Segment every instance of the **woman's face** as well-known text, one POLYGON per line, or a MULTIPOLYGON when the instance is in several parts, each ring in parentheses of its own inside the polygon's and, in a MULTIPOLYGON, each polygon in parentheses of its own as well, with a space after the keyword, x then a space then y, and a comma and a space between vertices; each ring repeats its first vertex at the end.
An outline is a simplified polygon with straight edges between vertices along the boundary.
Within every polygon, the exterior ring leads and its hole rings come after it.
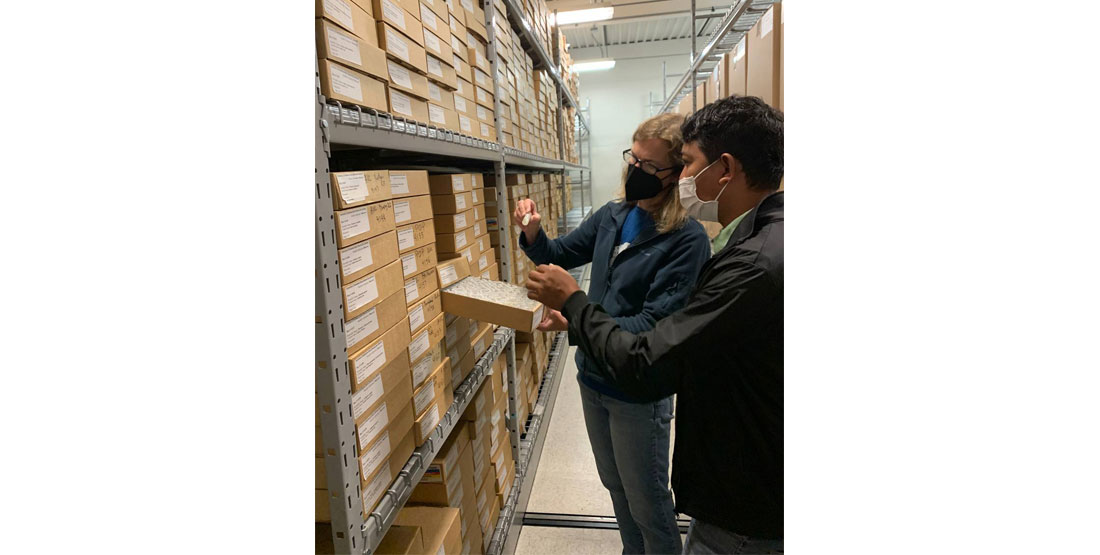
MULTIPOLYGON (((632 145, 631 149, 635 156, 641 160, 648 161, 659 168, 668 168, 674 165, 669 156, 670 152, 666 142, 661 139, 653 138, 640 141, 634 141, 632 145)), ((678 172, 669 170, 660 172, 657 175, 665 185, 676 182, 678 178, 678 172)))

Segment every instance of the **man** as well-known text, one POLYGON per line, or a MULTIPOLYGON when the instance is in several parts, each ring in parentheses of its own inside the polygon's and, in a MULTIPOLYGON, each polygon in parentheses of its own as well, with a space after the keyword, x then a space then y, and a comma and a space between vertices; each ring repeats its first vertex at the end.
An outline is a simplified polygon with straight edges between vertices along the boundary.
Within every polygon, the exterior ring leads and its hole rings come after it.
POLYGON ((595 362, 596 371, 627 393, 642 395, 678 394, 672 481, 677 511, 693 517, 684 553, 782 553, 783 526, 782 429, 783 343, 783 193, 779 191, 783 176, 783 114, 754 97, 730 97, 705 106, 683 124, 683 167, 679 184, 680 201, 696 218, 720 222, 725 227, 715 240, 715 254, 705 265, 685 308, 657 322, 653 330, 637 334, 624 331, 597 305, 591 305, 570 275, 557 266, 540 266, 528 276, 529 296, 563 313, 568 322, 570 340, 595 362))

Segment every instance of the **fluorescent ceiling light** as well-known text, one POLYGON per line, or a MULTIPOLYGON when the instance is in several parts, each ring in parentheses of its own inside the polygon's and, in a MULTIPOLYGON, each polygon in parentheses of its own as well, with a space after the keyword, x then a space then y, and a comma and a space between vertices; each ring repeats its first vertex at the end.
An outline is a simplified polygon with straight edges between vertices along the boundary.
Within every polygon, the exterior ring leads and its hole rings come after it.
MULTIPOLYGON (((556 23, 558 26, 565 25, 585 23, 612 19, 614 12, 614 7, 605 7, 603 8, 598 8, 560 12, 557 15, 556 23)), ((551 14, 552 19, 551 23, 555 23, 551 14)))
POLYGON ((572 66, 573 71, 577 73, 592 71, 608 70, 613 68, 615 65, 615 60, 599 60, 597 61, 582 62, 576 63, 572 66))

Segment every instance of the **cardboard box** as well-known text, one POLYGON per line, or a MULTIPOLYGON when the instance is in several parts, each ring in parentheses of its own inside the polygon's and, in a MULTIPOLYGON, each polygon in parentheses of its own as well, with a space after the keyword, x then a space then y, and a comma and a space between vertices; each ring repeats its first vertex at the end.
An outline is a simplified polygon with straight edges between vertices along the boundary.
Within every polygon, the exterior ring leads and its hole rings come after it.
POLYGON ((378 46, 376 40, 372 37, 368 39, 361 38, 350 32, 343 30, 338 26, 325 20, 316 20, 316 42, 318 58, 327 59, 376 77, 385 78, 385 54, 378 46))
POLYGON ((487 327, 476 335, 471 342, 471 347, 473 354, 475 360, 480 360, 481 358, 492 344, 493 340, 493 331, 487 327))
MULTIPOLYGON (((392 201, 393 211, 393 218, 395 226, 402 226, 416 222, 430 220, 433 215, 433 206, 429 195, 421 195, 392 201)), ((425 189, 427 182, 425 177, 425 189)))
POLYGON ((365 40, 374 40, 373 44, 377 45, 376 38, 376 30, 374 26, 373 9, 365 9, 348 0, 316 0, 316 6, 315 17, 321 17, 338 25, 342 28, 365 40))
POLYGON ((474 84, 482 88, 491 89, 493 85, 491 80, 487 72, 483 71, 479 68, 475 67, 473 70, 474 84))
POLYGON ((475 110, 476 114, 479 121, 486 123, 490 125, 494 125, 494 113, 492 109, 486 108, 480 105, 476 105, 475 110))
POLYGON ((431 195, 431 210, 434 215, 447 215, 465 212, 473 207, 472 190, 467 192, 436 195, 431 195))
POLYGON ((400 254, 404 254, 408 252, 425 246, 435 241, 435 230, 432 220, 424 220, 426 221, 417 222, 396 228, 396 234, 397 246, 400 254))
POLYGON ((403 526, 419 526, 423 535, 424 553, 432 554, 453 553, 459 553, 461 546, 459 515, 459 509, 450 507, 408 506, 401 509, 398 513, 394 523, 403 526))
POLYGON ((393 525, 388 530, 375 551, 376 555, 417 555, 425 553, 421 530, 419 526, 405 526, 393 525))
POLYGON ((456 214, 450 213, 442 213, 435 216, 433 221, 436 233, 456 233, 472 227, 475 221, 473 209, 456 214))
POLYGON ((476 95, 472 81, 472 74, 469 79, 459 74, 458 83, 454 92, 455 96, 460 96, 465 99, 468 103, 473 104, 476 95))
POLYGON ((494 259, 496 259, 495 255, 495 251, 492 247, 491 240, 492 242, 492 237, 486 232, 480 236, 476 237, 475 241, 479 253, 494 252, 494 259))
MULTIPOLYGON (((449 9, 446 2, 443 0, 421 0, 421 2, 432 10, 436 16, 438 16, 445 25, 448 23, 450 16, 449 9)), ((422 22, 423 20, 423 12, 422 14, 422 22)))
MULTIPOLYGON (((432 33, 437 38, 444 38, 449 43, 450 28, 449 25, 449 14, 438 15, 428 3, 424 2, 418 2, 419 6, 420 18, 424 31, 432 33)), ((427 37, 424 42, 427 43, 427 37)), ((426 48, 429 45, 425 44, 426 48)))
MULTIPOLYGON (((465 30, 464 26, 459 32, 454 32, 454 26, 452 20, 452 29, 450 35, 450 41, 452 48, 452 61, 460 60, 464 63, 468 64, 468 48, 464 41, 465 34, 465 30)), ((454 65, 458 65, 456 61, 454 65)))
POLYGON ((473 78, 472 68, 468 62, 456 55, 452 57, 453 66, 458 82, 455 89, 461 91, 462 95, 472 102, 474 101, 475 95, 472 84, 473 78))
POLYGON ((368 204, 380 202, 390 199, 390 192, 385 185, 389 178, 386 170, 379 171, 367 171, 333 172, 331 178, 334 206, 334 210, 343 210, 368 204))
POLYGON ((467 29, 475 35, 482 41, 487 41, 488 33, 484 23, 486 18, 483 10, 475 4, 472 10, 467 9, 466 18, 467 29))
MULTIPOLYGON (((417 303, 408 309, 408 318, 411 337, 414 337, 427 324, 431 323, 438 316, 442 314, 441 299, 437 290, 423 300, 417 303)), ((402 310, 406 309, 402 301, 402 310)))
POLYGON ((503 506, 507 501, 507 499, 511 492, 515 478, 515 471, 514 467, 509 467, 505 476, 498 480, 498 503, 503 506))
POLYGON ((779 96, 782 35, 780 23, 781 19, 781 3, 775 3, 750 30, 747 35, 746 95, 759 97, 771 106, 777 108, 780 104, 779 96))
MULTIPOLYGON (((438 274, 440 287, 445 288, 469 276, 469 267, 463 258, 457 258, 452 260, 442 261, 438 264, 436 269, 438 274)), ((452 313, 458 316, 462 316, 474 319, 478 317, 454 313, 452 313)), ((444 312, 448 312, 444 307, 444 312)))
MULTIPOLYGON (((433 82, 428 82, 428 99, 430 103, 433 103, 447 110, 455 111, 454 99, 454 95, 452 91, 448 90, 433 82)), ((457 123, 457 115, 455 120, 457 123)))
POLYGON ((370 238, 395 229, 393 201, 385 201, 335 212, 336 235, 338 248, 344 248, 370 238))
POLYGON ((733 96, 731 95, 745 96, 747 92, 747 38, 743 37, 731 52, 726 55, 726 63, 725 88, 723 92, 723 97, 733 96))
POLYGON ((494 108, 494 97, 492 93, 482 87, 474 85, 475 95, 475 102, 478 104, 490 109, 494 108))
POLYGON ((434 243, 429 244, 415 249, 401 256, 402 269, 404 278, 408 279, 427 269, 434 268, 438 261, 434 243))
POLYGON ((374 238, 360 242, 339 250, 339 258, 341 275, 344 282, 351 282, 359 279, 375 271, 397 259, 397 234, 391 231, 374 238))
MULTIPOLYGON (((393 199, 399 199, 413 196, 426 195, 430 193, 428 185, 428 176, 426 171, 422 170, 389 170, 389 181, 391 193, 393 199)), ((397 212, 400 207, 395 204, 394 208, 395 212, 395 216, 400 216, 397 212)), ((398 217, 396 223, 400 225, 407 222, 402 221, 398 217)), ((426 219, 431 216, 428 216, 421 219, 426 219)), ((420 221, 414 218, 412 221, 420 221)))
MULTIPOLYGON (((471 337, 471 330, 476 330, 476 326, 472 327, 470 318, 457 317, 452 322, 447 324, 444 340, 444 346, 447 350, 460 344, 459 339, 465 337, 471 337)), ((456 351, 458 355, 464 354, 464 351, 456 351)), ((468 340, 465 347, 469 347, 468 340)))
POLYGON ((433 174, 428 177, 431 194, 436 195, 443 195, 466 192, 472 189, 475 180, 472 174, 433 174))
MULTIPOLYGON (((362 453, 359 460, 360 468, 361 484, 369 484, 375 475, 387 466, 390 473, 395 476, 399 473, 412 455, 415 448, 412 427, 412 421, 408 420, 389 427, 362 453)), ((412 414, 406 410, 405 415, 412 414)))
POLYGON ((460 130, 468 134, 473 128, 474 109, 475 104, 460 95, 455 94, 453 98, 456 114, 458 115, 460 123, 460 130), (462 123, 464 118, 465 124, 462 123))
POLYGON ((426 69, 428 78, 444 85, 450 88, 457 88, 457 74, 455 69, 449 63, 445 63, 429 53, 426 57, 426 69))
POLYGON ((402 34, 387 23, 377 22, 379 46, 391 57, 417 70, 421 73, 426 73, 426 54, 422 46, 402 34))
MULTIPOLYGON (((488 234, 488 225, 487 220, 483 218, 479 219, 476 218, 477 209, 475 207, 475 221, 472 227, 475 235, 475 244, 477 244, 477 239, 488 234)), ((480 254, 484 250, 482 246, 478 244, 475 254, 480 254)))
POLYGON ((436 233, 437 251, 442 259, 444 253, 457 253, 471 244, 475 239, 472 228, 453 233, 436 233))
MULTIPOLYGON (((449 66, 453 66, 453 51, 449 39, 441 39, 439 35, 427 29, 424 29, 424 45, 427 55, 433 56, 444 65, 449 66)), ((449 36, 449 29, 446 34, 449 36)))
POLYGON ((446 373, 450 374, 451 366, 451 360, 444 354, 441 343, 437 343, 430 348, 428 353, 413 365, 411 371, 413 388, 419 387, 431 375, 440 367, 444 367, 446 373))
POLYGON ((326 523, 331 521, 330 509, 327 490, 319 489, 315 491, 315 520, 319 523, 326 523))
MULTIPOLYGON (((479 277, 466 277, 468 278, 452 280, 452 285, 444 286, 441 295, 445 312, 513 328, 519 331, 532 332, 543 318, 543 304, 526 298, 526 288, 483 279, 479 277), (483 290, 493 295, 494 301, 478 298, 472 295, 475 290, 483 290)), ((466 266, 465 259, 459 258, 454 264, 458 272, 453 275, 461 275, 461 269, 457 266, 466 266)), ((442 269, 444 264, 439 264, 441 283, 446 281, 442 269)), ((469 275, 468 266, 464 274, 469 275)), ((453 277, 449 271, 447 277, 453 277)))
POLYGON ((417 121, 424 122, 428 122, 428 111, 426 102, 398 91, 392 88, 389 91, 389 112, 395 115, 412 119, 417 121))
POLYGON ((429 295, 434 291, 438 290, 438 282, 435 268, 431 268, 420 273, 415 276, 404 281, 404 290, 406 298, 406 304, 410 306, 429 295))
POLYGON ((457 114, 454 110, 450 110, 430 102, 426 105, 428 106, 429 122, 442 128, 457 132, 461 130, 457 114))
POLYGON ((345 321, 349 320, 362 314, 400 288, 403 281, 401 266, 399 261, 395 261, 360 279, 343 287, 345 321))
POLYGON ((366 413, 362 421, 356 424, 356 439, 359 452, 364 454, 372 446, 374 442, 386 429, 393 429, 398 436, 407 433, 407 428, 413 417, 411 401, 411 389, 407 379, 399 382, 391 392, 374 404, 366 413))
POLYGON ((408 93, 420 99, 426 99, 428 96, 428 81, 426 77, 409 69, 406 67, 392 60, 386 60, 386 65, 388 73, 388 81, 391 91, 396 90, 408 93))
POLYGON ((415 365, 421 358, 430 352, 430 348, 441 341, 445 334, 445 324, 443 315, 440 314, 429 322, 423 329, 413 336, 408 344, 408 357, 411 365, 415 365))
POLYGON ((468 350, 456 363, 452 358, 452 388, 455 389, 468 377, 475 367, 477 360, 473 356, 472 350, 468 350))
MULTIPOLYGON (((483 188, 476 188, 471 191, 471 196, 472 204, 479 206, 484 205, 485 201, 485 193, 483 188)), ((477 219, 481 219, 483 216, 483 211, 477 215, 477 219)))
POLYGON ((414 412, 418 418, 424 414, 431 404, 436 404, 442 407, 450 407, 445 401, 444 390, 449 388, 450 384, 448 379, 446 382, 441 366, 436 373, 429 377, 427 381, 414 391, 413 398, 414 412))
MULTIPOLYGON (((376 15, 375 19, 381 24, 382 22, 401 32, 403 35, 422 47, 424 43, 423 28, 419 18, 419 6, 411 11, 402 6, 401 0, 372 0, 373 10, 376 15)), ((381 34, 381 27, 379 33, 381 34)))
POLYGON ((383 471, 377 473, 366 486, 361 487, 361 495, 363 510, 366 515, 375 509, 391 483, 395 477, 388 472, 383 471))
POLYGON ((414 432, 417 445, 422 445, 432 433, 447 409, 445 408, 440 408, 438 403, 432 402, 420 417, 417 418, 414 425, 414 432))
POLYGON ((356 395, 365 389, 376 385, 383 391, 374 393, 379 396, 389 390, 387 386, 397 383, 401 375, 409 373, 409 364, 392 364, 405 350, 410 340, 407 318, 404 318, 366 346, 348 357, 355 391, 352 402, 352 412, 358 422, 362 418, 377 398, 372 399, 369 393, 357 399, 356 395), (372 383, 376 375, 382 375, 384 383, 377 384, 372 383))
POLYGON ((406 316, 406 307, 402 290, 398 290, 387 297, 380 303, 369 309, 361 315, 344 323, 347 353, 355 353, 377 338, 385 331, 389 330, 406 316))

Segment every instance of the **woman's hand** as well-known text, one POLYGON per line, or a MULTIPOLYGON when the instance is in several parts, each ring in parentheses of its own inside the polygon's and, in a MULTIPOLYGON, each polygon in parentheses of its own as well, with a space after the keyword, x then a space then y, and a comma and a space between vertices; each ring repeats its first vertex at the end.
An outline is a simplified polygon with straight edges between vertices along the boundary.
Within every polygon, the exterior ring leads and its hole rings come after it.
POLYGON ((547 309, 543 319, 537 327, 538 331, 567 331, 568 327, 568 322, 558 310, 551 309, 547 309))
POLYGON ((537 208, 534 200, 528 199, 522 199, 517 202, 516 209, 513 215, 513 223, 521 227, 526 237, 528 245, 532 245, 537 238, 541 222, 541 215, 537 212, 537 208), (524 222, 526 217, 526 225, 524 222))

